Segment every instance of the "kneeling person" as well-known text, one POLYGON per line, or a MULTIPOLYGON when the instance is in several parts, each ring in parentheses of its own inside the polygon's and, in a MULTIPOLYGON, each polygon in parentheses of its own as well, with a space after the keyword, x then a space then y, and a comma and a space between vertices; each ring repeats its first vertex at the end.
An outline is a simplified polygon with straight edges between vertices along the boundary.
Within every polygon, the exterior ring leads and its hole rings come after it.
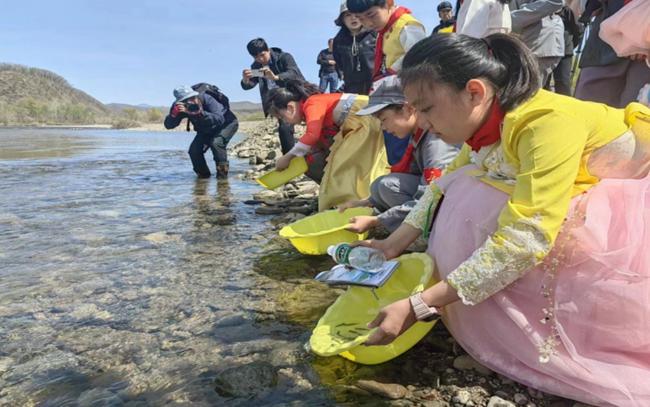
POLYGON ((375 83, 375 89, 371 94, 368 106, 356 115, 374 115, 381 123, 382 129, 391 133, 401 139, 409 139, 408 147, 402 159, 391 167, 391 173, 375 180, 371 186, 371 193, 368 199, 356 201, 350 201, 339 207, 340 212, 352 207, 368 206, 375 209, 377 216, 360 216, 352 218, 349 230, 362 233, 375 226, 381 225, 392 232, 399 226, 422 195, 430 182, 439 177, 444 169, 458 155, 459 149, 440 140, 437 136, 418 126, 416 110, 406 102, 397 76, 389 76, 375 83))
MULTIPOLYGON (((182 86, 174 90, 175 101, 170 110, 169 114, 165 119, 164 124, 167 129, 172 129, 178 127, 183 119, 187 118, 197 133, 188 151, 193 165, 193 169, 199 178, 209 178, 211 174, 204 156, 205 152, 210 149, 216 162, 217 178, 226 178, 229 170, 229 163, 227 157, 227 145, 238 129, 238 120, 229 108, 228 99, 222 96, 220 101, 206 92, 199 92, 188 86, 182 86)), ((200 90, 212 85, 201 84, 200 90)))

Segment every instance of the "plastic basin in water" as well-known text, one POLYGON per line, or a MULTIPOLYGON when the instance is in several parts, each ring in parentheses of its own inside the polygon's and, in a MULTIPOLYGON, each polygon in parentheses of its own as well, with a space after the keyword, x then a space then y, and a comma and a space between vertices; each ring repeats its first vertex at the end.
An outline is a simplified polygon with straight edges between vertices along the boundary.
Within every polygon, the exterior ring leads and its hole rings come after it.
POLYGON ((342 243, 350 243, 356 241, 366 239, 367 233, 359 234, 345 230, 349 225, 350 218, 357 216, 367 216, 372 215, 372 208, 363 207, 361 208, 351 208, 342 213, 337 210, 331 210, 323 212, 310 216, 288 225, 281 229, 279 233, 281 237, 289 239, 293 246, 301 253, 311 255, 319 255, 326 254, 327 248, 331 245, 342 243))
POLYGON ((311 350, 318 355, 325 356, 339 355, 357 363, 371 365, 383 363, 392 359, 407 351, 421 340, 433 327, 437 321, 425 323, 417 322, 392 343, 384 346, 367 346, 363 345, 372 332, 367 326, 377 315, 382 308, 394 302, 405 298, 434 284, 433 275, 433 262, 427 254, 416 253, 404 255, 397 259, 401 264, 384 286, 373 290, 365 287, 351 286, 330 306, 313 331, 310 341, 311 350))
POLYGON ((289 167, 282 171, 273 170, 263 175, 256 179, 257 182, 267 189, 272 190, 281 186, 293 179, 305 173, 308 168, 306 161, 304 157, 296 157, 291 160, 289 167))

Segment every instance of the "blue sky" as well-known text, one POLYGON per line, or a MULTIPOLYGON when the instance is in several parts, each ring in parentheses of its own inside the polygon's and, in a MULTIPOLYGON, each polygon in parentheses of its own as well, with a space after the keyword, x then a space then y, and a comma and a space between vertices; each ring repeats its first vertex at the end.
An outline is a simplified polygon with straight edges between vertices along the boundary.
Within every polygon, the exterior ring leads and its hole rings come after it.
MULTIPOLYGON (((199 0, 57 0, 4 1, 0 18, 0 62, 16 63, 50 70, 64 77, 74 86, 90 94, 105 103, 115 102, 137 104, 168 105, 172 99, 172 89, 178 85, 205 81, 217 84, 235 101, 259 101, 258 90, 244 91, 240 88, 241 71, 252 62, 244 46, 251 39, 262 35, 271 46, 277 46, 293 54, 306 77, 313 82, 317 80, 316 56, 338 29, 332 22, 338 14, 339 0, 315 1, 311 0, 247 1, 199 0)), ((425 24, 428 32, 439 22, 435 8, 440 0, 403 0, 400 4, 411 8, 415 16, 425 24)))

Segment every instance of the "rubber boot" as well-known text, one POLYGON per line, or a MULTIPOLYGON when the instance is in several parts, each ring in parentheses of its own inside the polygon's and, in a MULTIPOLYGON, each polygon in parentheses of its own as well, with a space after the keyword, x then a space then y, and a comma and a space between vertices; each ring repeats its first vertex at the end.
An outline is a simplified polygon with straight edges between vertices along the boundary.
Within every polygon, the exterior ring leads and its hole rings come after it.
POLYGON ((216 177, 219 179, 227 179, 228 177, 229 168, 229 164, 225 163, 227 164, 218 164, 217 167, 217 172, 216 177))

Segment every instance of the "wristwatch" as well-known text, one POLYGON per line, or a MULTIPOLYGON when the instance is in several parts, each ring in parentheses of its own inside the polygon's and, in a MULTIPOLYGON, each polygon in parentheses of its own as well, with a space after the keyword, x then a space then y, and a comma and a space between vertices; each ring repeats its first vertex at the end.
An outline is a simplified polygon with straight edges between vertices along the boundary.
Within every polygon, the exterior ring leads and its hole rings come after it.
POLYGON ((429 322, 433 321, 439 314, 435 307, 430 307, 422 300, 421 292, 413 295, 409 298, 410 303, 418 321, 429 322))

